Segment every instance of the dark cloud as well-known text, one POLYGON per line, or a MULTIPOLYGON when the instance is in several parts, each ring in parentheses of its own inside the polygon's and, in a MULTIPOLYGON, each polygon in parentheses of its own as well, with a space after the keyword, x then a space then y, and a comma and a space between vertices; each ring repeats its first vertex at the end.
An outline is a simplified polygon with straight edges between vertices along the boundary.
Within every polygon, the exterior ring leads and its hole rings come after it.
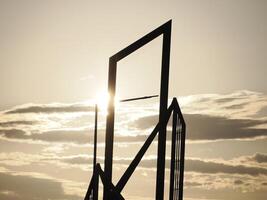
MULTIPOLYGON (((225 97, 227 98, 214 99, 214 103, 215 102, 219 104, 223 103, 227 103, 232 102, 238 99, 237 97, 225 97)), ((207 99, 210 100, 210 98, 207 99)))
POLYGON ((267 154, 257 153, 256 154, 249 158, 249 159, 259 163, 267 163, 267 154))
POLYGON ((6 112, 6 114, 13 114, 32 113, 50 113, 67 112, 89 112, 94 111, 94 107, 90 106, 80 105, 69 105, 65 106, 59 105, 58 106, 54 105, 37 105, 33 106, 30 106, 21 108, 17 108, 6 112))
MULTIPOLYGON (((36 140, 48 142, 69 143, 84 144, 93 143, 93 130, 60 130, 43 132, 38 134, 28 134, 24 131, 19 129, 0 129, 0 135, 10 139, 15 139, 36 140)), ((124 136, 120 135, 120 136, 116 135, 118 136, 115 136, 115 142, 119 143, 117 142, 125 143, 145 141, 147 137, 146 135, 132 136, 124 136)), ((98 142, 101 143, 105 142, 105 131, 103 130, 98 130, 98 142)))
POLYGON ((15 175, 0 173, 0 199, 11 200, 37 200, 35 199, 41 200, 45 200, 49 199, 53 200, 76 199, 81 199, 80 197, 72 195, 65 194, 63 189, 61 183, 49 179, 37 178, 28 176, 20 175, 15 175))
POLYGON ((31 121, 25 121, 19 120, 17 121, 12 121, 0 122, 0 127, 6 127, 18 125, 32 125, 36 123, 37 122, 31 121))
MULTIPOLYGON (((190 140, 207 140, 230 139, 239 139, 254 138, 258 136, 267 136, 267 129, 261 128, 251 128, 257 125, 265 124, 267 122, 262 120, 242 119, 230 119, 223 117, 218 117, 205 115, 193 114, 185 114, 184 116, 187 126, 187 132, 186 138, 190 140)), ((92 143, 93 141, 93 130, 60 130, 43 132, 39 134, 26 134, 23 130, 17 129, 10 129, 8 130, 4 129, 0 130, 0 134, 8 138, 27 139, 38 140, 50 142, 69 142, 81 144, 92 143)), ((147 116, 130 123, 130 127, 133 127, 140 130, 140 132, 148 128, 154 127, 158 120, 158 116, 147 116)), ((130 136, 116 135, 115 138, 115 142, 120 143, 143 142, 147 139, 147 135, 130 136)), ((103 143, 105 140, 105 130, 102 129, 98 131, 98 142, 103 143)), ((170 140, 172 135, 168 132, 167 139, 170 140)), ((263 157, 259 155, 257 159, 261 159, 263 157)), ((155 142, 157 139, 155 137, 155 142)))
MULTIPOLYGON (((204 185, 198 182, 186 181, 185 181, 184 185, 186 186, 184 187, 196 187, 204 185)), ((207 184, 206 182, 205 184, 207 184)))
POLYGON ((235 180, 234 183, 236 185, 242 185, 244 182, 243 181, 238 179, 239 180, 235 180))
POLYGON ((192 115, 186 114, 185 118, 187 125, 187 138, 193 140, 205 140, 228 139, 236 139, 253 138, 259 136, 267 136, 267 129, 256 129, 251 127, 258 125, 265 124, 266 121, 246 119, 230 119, 222 117, 218 117, 203 115, 192 114, 192 115))
POLYGON ((88 143, 93 141, 93 139, 92 135, 89 130, 87 131, 78 131, 74 130, 68 131, 63 130, 61 131, 51 131, 45 132, 38 134, 28 134, 24 131, 19 129, 12 129, 8 130, 0 130, 0 135, 1 135, 7 138, 16 139, 36 140, 44 141, 49 142, 65 142, 83 144, 88 143))
MULTIPOLYGON (((228 174, 234 174, 249 175, 254 176, 263 175, 267 175, 267 170, 266 168, 258 167, 253 167, 245 165, 239 164, 240 165, 235 165, 225 162, 224 164, 223 162, 209 161, 197 159, 186 159, 185 164, 185 171, 188 172, 195 172, 209 174, 223 173, 228 174)), ((62 161, 65 162, 73 164, 86 164, 91 163, 92 158, 81 156, 76 156, 78 157, 63 158, 62 161)), ((155 168, 156 166, 156 158, 144 158, 140 163, 139 167, 150 168, 155 168)), ((129 165, 132 160, 132 159, 119 158, 115 158, 114 160, 114 164, 125 165, 129 165)), ((166 167, 169 168, 170 166, 170 160, 166 158, 166 167)))
POLYGON ((17 129, 7 129, 9 130, 2 129, 4 130, 0 130, 0 135, 1 135, 7 138, 16 139, 28 139, 29 137, 23 130, 17 129))
MULTIPOLYGON (((194 140, 205 140, 228 139, 238 139, 253 138, 259 136, 267 136, 267 129, 259 128, 251 128, 254 126, 259 125, 266 124, 267 122, 262 120, 244 119, 228 119, 230 118, 212 116, 196 114, 183 114, 187 125, 187 139, 194 140)), ((146 117, 140 118, 129 125, 138 129, 146 129, 155 126, 158 120, 158 116, 150 116, 146 117)), ((168 134, 169 139, 171 134, 168 134)))
POLYGON ((236 109, 240 109, 244 108, 247 104, 248 103, 243 103, 239 104, 236 104, 228 106, 223 107, 226 109, 231 109, 229 110, 236 109))
POLYGON ((203 173, 212 174, 216 173, 235 174, 249 175, 254 176, 263 175, 267 175, 267 170, 266 168, 258 167, 254 167, 238 164, 240 165, 233 165, 229 163, 225 163, 212 161, 199 160, 195 159, 187 159, 185 163, 185 171, 189 171, 203 173))
POLYGON ((266 117, 267 115, 267 106, 266 106, 262 108, 261 109, 256 115, 255 113, 255 116, 260 117, 266 117))

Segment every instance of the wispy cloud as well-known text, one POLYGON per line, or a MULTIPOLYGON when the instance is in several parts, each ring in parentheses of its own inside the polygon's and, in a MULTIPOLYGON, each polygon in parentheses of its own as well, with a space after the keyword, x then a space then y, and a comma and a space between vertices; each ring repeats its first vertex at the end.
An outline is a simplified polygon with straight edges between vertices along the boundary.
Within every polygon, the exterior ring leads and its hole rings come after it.
POLYGON ((17 107, 14 108, 5 112, 7 114, 14 114, 33 113, 59 113, 64 112, 62 113, 75 112, 89 112, 94 111, 94 108, 91 106, 84 104, 80 103, 70 104, 54 103, 52 104, 28 104, 17 107))

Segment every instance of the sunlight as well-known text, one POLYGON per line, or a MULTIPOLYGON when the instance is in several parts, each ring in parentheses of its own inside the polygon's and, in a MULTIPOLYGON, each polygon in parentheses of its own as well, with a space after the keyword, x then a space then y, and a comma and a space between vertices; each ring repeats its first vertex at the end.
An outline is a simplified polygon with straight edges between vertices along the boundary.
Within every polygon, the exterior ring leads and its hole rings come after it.
POLYGON ((109 104, 110 95, 106 92, 102 91, 98 93, 96 97, 95 102, 98 106, 99 110, 103 111, 107 111, 108 107, 108 102, 109 104))
MULTIPOLYGON (((110 96, 108 92, 102 91, 98 93, 95 100, 95 103, 98 105, 99 111, 106 115, 108 114, 108 105, 110 98, 110 96)), ((115 105, 117 106, 119 101, 118 100, 117 95, 115 98, 115 105)))

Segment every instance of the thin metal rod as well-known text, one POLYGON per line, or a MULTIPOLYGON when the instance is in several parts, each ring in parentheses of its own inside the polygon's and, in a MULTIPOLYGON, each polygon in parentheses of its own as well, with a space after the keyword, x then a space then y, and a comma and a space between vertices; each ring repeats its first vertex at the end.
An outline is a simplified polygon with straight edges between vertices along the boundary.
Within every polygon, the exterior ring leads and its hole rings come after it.
POLYGON ((93 198, 94 200, 98 200, 98 183, 99 179, 97 175, 96 174, 96 170, 97 154, 97 135, 98 119, 98 107, 96 103, 95 106, 95 119, 94 136, 94 150, 93 171, 94 181, 93 198))
POLYGON ((132 98, 120 100, 120 102, 127 102, 131 101, 140 100, 152 98, 158 97, 160 95, 154 95, 150 96, 146 96, 134 98, 132 98))

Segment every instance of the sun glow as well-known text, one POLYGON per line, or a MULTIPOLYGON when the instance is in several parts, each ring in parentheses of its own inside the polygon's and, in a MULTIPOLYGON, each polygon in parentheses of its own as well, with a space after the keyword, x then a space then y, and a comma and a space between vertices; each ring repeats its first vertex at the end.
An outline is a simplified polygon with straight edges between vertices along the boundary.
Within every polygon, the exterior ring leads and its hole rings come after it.
POLYGON ((108 104, 110 99, 110 95, 106 92, 102 92, 104 91, 100 92, 99 92, 96 97, 95 102, 98 106, 99 109, 103 111, 105 110, 106 112, 108 108, 108 104))
MULTIPOLYGON (((97 105, 99 109, 99 111, 105 114, 108 114, 108 106, 110 99, 110 94, 106 92, 102 91, 98 93, 96 97, 95 102, 97 105)), ((114 101, 115 103, 115 105, 118 105, 118 101, 116 96, 114 101)))

